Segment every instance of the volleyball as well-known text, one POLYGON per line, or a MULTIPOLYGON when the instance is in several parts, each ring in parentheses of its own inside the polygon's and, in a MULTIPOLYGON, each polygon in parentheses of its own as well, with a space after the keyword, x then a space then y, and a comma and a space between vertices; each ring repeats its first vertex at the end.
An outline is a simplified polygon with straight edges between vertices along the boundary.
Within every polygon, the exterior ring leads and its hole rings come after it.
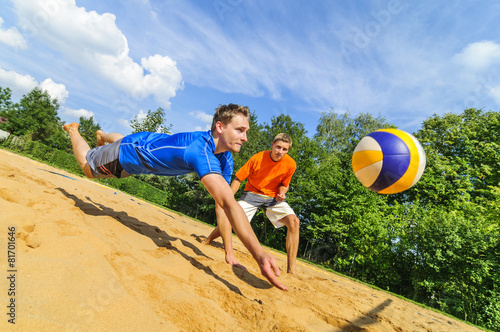
POLYGON ((362 138, 354 150, 352 158, 352 165, 355 175, 362 185, 380 194, 392 194, 401 192, 410 188, 418 182, 424 171, 426 164, 426 157, 424 149, 418 140, 412 135, 404 131, 396 129, 380 129, 369 134, 362 138))

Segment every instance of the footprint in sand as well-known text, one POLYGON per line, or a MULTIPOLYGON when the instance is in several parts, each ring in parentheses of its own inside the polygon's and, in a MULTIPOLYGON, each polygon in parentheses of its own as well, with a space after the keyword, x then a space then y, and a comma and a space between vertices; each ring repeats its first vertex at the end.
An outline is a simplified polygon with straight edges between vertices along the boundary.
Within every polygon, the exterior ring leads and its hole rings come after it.
POLYGON ((9 188, 0 188, 0 198, 8 202, 13 203, 23 204, 27 201, 26 200, 20 192, 9 188))
POLYGON ((17 237, 25 242, 27 246, 34 249, 40 246, 41 242, 38 236, 34 233, 35 229, 35 225, 33 222, 29 222, 22 225, 22 230, 17 233, 17 237))

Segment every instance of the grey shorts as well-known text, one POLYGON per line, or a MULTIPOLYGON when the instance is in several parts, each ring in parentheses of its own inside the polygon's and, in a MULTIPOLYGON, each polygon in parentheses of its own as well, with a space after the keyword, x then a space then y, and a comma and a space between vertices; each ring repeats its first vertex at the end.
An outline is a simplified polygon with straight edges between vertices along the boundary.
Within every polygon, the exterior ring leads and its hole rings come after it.
POLYGON ((285 201, 277 202, 275 198, 270 197, 262 195, 247 191, 244 192, 238 202, 243 209, 250 222, 257 211, 259 207, 264 208, 266 215, 276 229, 286 225, 279 220, 289 215, 295 215, 294 211, 285 201))
POLYGON ((122 178, 130 176, 123 168, 119 162, 119 150, 122 139, 120 139, 113 143, 91 149, 86 155, 86 159, 89 165, 94 178, 109 178, 111 177, 122 178))

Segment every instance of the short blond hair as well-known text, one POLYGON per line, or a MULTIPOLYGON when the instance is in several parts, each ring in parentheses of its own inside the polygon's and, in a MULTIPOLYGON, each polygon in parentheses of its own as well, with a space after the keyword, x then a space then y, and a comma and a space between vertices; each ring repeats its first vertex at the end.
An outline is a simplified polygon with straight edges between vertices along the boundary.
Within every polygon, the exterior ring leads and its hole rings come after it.
POLYGON ((290 144, 290 149, 292 146, 292 140, 290 136, 288 134, 284 133, 278 133, 274 138, 272 143, 274 144, 275 143, 278 141, 282 141, 290 144))
POLYGON ((217 108, 213 118, 211 129, 212 133, 215 131, 216 125, 219 120, 224 126, 231 122, 235 115, 240 114, 247 118, 250 116, 250 111, 248 107, 235 104, 229 104, 227 105, 221 105, 217 108))

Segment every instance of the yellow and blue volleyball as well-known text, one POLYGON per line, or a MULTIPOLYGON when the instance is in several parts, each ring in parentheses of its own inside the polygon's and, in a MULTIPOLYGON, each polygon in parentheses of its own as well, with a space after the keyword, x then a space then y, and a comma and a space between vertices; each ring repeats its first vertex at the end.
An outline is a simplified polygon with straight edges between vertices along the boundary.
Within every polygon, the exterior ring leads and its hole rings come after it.
POLYGON ((404 131, 396 129, 380 129, 369 134, 361 139, 354 151, 352 158, 352 165, 355 175, 362 185, 380 194, 392 194, 401 192, 410 188, 418 182, 424 171, 426 164, 426 157, 424 149, 418 140, 412 135, 404 131))

